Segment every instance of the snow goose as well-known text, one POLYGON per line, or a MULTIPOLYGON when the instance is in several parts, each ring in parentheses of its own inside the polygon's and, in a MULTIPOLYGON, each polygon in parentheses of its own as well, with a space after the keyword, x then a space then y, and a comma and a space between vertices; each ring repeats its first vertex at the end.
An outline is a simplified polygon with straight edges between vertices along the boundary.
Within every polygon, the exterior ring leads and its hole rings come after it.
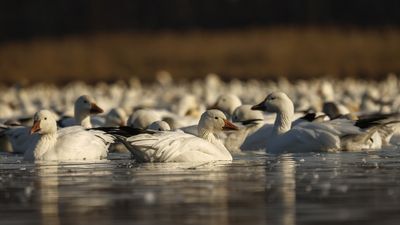
MULTIPOLYGON (((252 126, 248 128, 250 128, 249 132, 247 136, 239 148, 244 151, 251 150, 257 150, 264 149, 266 145, 267 141, 266 137, 271 135, 273 128, 273 124, 269 123, 265 123, 259 118, 263 118, 262 115, 256 114, 250 114, 249 112, 245 112, 247 116, 244 124, 242 121, 243 125, 244 125, 250 121, 252 126)), ((325 117, 324 115, 320 115, 316 113, 308 113, 305 115, 297 119, 292 122, 292 126, 296 126, 301 123, 305 122, 318 121, 323 121, 325 117)), ((261 113, 262 112, 258 111, 251 110, 251 107, 245 110, 249 111, 261 113)), ((248 125, 245 126, 248 127, 248 125)))
POLYGON ((236 123, 240 123, 248 128, 250 134, 257 130, 259 128, 264 124, 264 117, 261 111, 255 111, 251 109, 252 105, 241 105, 235 109, 232 115, 232 121, 236 123))
POLYGON ((211 108, 216 109, 218 109, 225 113, 228 117, 231 117, 233 113, 234 110, 241 105, 242 105, 241 100, 236 95, 232 94, 222 94, 224 95, 220 95, 215 103, 211 108))
POLYGON ((322 110, 330 119, 334 119, 342 117, 346 117, 350 118, 354 116, 353 114, 350 114, 350 111, 344 105, 336 103, 337 102, 324 102, 322 110))
POLYGON ((162 118, 156 111, 149 109, 139 109, 130 116, 128 120, 128 126, 135 128, 143 129, 147 129, 149 125, 156 121, 158 121, 162 119, 162 118))
POLYGON ((104 126, 109 127, 125 126, 128 118, 124 109, 120 108, 112 108, 107 114, 105 118, 105 122, 104 126))
POLYGON ((266 137, 266 151, 272 153, 295 152, 330 151, 345 150, 351 151, 360 150, 367 148, 371 148, 370 137, 375 132, 364 132, 359 127, 355 126, 353 121, 347 120, 336 120, 318 123, 301 123, 295 127, 291 128, 294 111, 293 101, 283 92, 273 92, 267 96, 264 101, 252 107, 253 110, 259 110, 276 113, 277 116, 271 132, 270 136, 266 137))
POLYGON ((65 127, 77 125, 81 125, 85 128, 92 128, 92 124, 91 119, 89 115, 102 113, 103 111, 95 102, 93 98, 87 95, 82 95, 75 101, 74 108, 74 118, 68 118, 62 119, 58 121, 58 125, 61 127, 65 127))
POLYGON ((24 126, 16 125, 18 126, 7 126, 0 129, 4 130, 1 133, 2 139, 4 139, 5 138, 11 147, 8 151, 14 153, 23 153, 32 145, 38 141, 39 137, 38 135, 30 135, 29 128, 24 126))
POLYGON ((117 129, 114 133, 115 136, 122 141, 131 152, 136 160, 140 162, 206 162, 222 160, 232 160, 232 156, 219 139, 214 134, 221 131, 224 129, 239 129, 227 120, 225 115, 220 110, 208 110, 202 114, 199 122, 198 129, 199 137, 178 131, 163 131, 159 132, 147 131, 143 133, 132 136, 129 133, 122 136, 117 129))
POLYGON ((156 121, 154 122, 148 126, 149 131, 150 130, 161 131, 166 131, 171 130, 171 129, 168 123, 164 121, 156 121))
MULTIPOLYGON (((264 117, 262 113, 263 112, 251 110, 252 105, 241 105, 235 109, 232 115, 232 122, 240 124, 242 126, 241 129, 232 131, 228 133, 226 139, 224 140, 224 144, 231 153, 241 151, 241 145, 247 140, 247 136, 252 134, 264 125, 264 117)), ((264 140, 265 138, 260 139, 264 140)), ((264 145, 261 146, 264 147, 264 145)))
POLYGON ((40 139, 25 153, 24 158, 25 160, 50 161, 62 161, 101 160, 107 158, 108 148, 109 144, 113 142, 113 137, 98 130, 87 130, 80 126, 73 126, 57 130, 57 125, 53 112, 46 110, 41 110, 34 115, 34 123, 31 129, 31 133, 37 133, 40 135, 40 139))
POLYGON ((178 116, 181 117, 189 116, 198 119, 205 108, 204 108, 202 104, 200 104, 198 99, 193 95, 187 94, 186 94, 176 99, 176 103, 171 105, 171 111, 178 116))

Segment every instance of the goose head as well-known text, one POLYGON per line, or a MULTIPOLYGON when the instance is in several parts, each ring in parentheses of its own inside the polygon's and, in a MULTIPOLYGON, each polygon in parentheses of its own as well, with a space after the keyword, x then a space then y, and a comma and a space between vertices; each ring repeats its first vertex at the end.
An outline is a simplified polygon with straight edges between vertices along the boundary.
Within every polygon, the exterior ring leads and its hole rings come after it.
POLYGON ((230 116, 231 114, 232 116, 233 111, 242 104, 240 99, 235 95, 231 94, 224 94, 220 96, 219 97, 215 103, 211 108, 214 109, 218 109, 230 116))
POLYGON ((124 126, 126 125, 127 117, 125 110, 124 110, 121 108, 114 108, 110 110, 106 116, 106 123, 105 121, 106 126, 124 126))
POLYGON ((241 123, 244 125, 253 125, 258 123, 259 122, 264 120, 264 117, 262 112, 261 111, 257 111, 250 109, 253 107, 250 105, 241 105, 235 109, 232 115, 232 121, 241 123))
POLYGON ((166 131, 171 130, 171 129, 168 123, 164 121, 157 121, 153 122, 153 123, 149 125, 148 129, 153 130, 162 131, 166 131))
POLYGON ((44 134, 49 134, 57 132, 57 127, 56 120, 54 115, 51 111, 47 110, 41 110, 34 114, 34 122, 30 132, 31 134, 35 133, 44 134))
POLYGON ((274 92, 268 95, 265 99, 265 100, 258 104, 251 107, 252 110, 257 110, 269 112, 274 113, 289 113, 293 114, 294 112, 294 108, 293 103, 289 97, 285 94, 285 93, 277 91, 279 92, 274 92))
POLYGON ((96 114, 103 113, 103 109, 102 109, 96 104, 94 99, 91 97, 87 95, 81 95, 75 102, 75 106, 74 104, 75 110, 75 117, 85 117, 90 115, 91 114, 96 114))
POLYGON ((208 110, 202 114, 202 115, 199 122, 198 128, 200 133, 201 130, 206 130, 212 132, 212 133, 217 132, 224 130, 238 130, 238 127, 228 121, 224 113, 219 110, 211 109, 213 110, 208 110))

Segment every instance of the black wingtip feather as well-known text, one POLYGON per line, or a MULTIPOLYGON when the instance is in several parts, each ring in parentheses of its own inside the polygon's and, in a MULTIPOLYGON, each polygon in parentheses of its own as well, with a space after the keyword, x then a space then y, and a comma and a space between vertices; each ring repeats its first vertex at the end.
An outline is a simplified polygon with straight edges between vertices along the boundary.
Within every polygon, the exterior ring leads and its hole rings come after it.
POLYGON ((119 127, 104 127, 90 128, 93 130, 99 130, 103 131, 108 134, 115 135, 119 135, 125 137, 129 137, 144 133, 151 134, 156 133, 153 131, 136 128, 134 128, 127 126, 121 126, 119 127))
POLYGON ((301 118, 301 119, 311 122, 315 120, 316 118, 316 113, 308 113, 301 118))
POLYGON ((241 121, 242 125, 256 124, 261 121, 263 121, 263 119, 251 119, 249 120, 241 121))
POLYGON ((388 119, 392 117, 398 116, 398 114, 396 113, 392 113, 390 114, 375 114, 360 116, 360 118, 356 121, 355 126, 356 126, 363 129, 382 124, 382 121, 388 119))

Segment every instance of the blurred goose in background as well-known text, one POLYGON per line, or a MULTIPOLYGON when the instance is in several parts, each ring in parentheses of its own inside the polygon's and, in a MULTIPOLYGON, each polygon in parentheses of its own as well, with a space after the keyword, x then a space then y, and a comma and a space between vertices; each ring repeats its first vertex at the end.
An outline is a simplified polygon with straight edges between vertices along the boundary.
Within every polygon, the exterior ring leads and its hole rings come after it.
POLYGON ((224 140, 224 144, 231 153, 239 152, 241 151, 241 147, 249 135, 253 134, 255 132, 259 129, 264 125, 264 117, 262 113, 263 112, 251 110, 252 105, 241 105, 235 109, 232 115, 232 121, 236 124, 240 124, 240 130, 234 130, 229 132, 224 140))
POLYGON ((96 114, 103 113, 103 111, 95 102, 93 98, 87 95, 82 95, 75 101, 74 108, 74 118, 65 118, 58 121, 58 125, 61 127, 65 127, 77 125, 80 125, 85 128, 92 128, 92 126, 91 115, 96 114))
POLYGON ((260 110, 269 112, 278 113, 270 136, 266 136, 266 151, 272 153, 295 152, 330 151, 336 151, 340 150, 351 151, 356 151, 364 149, 370 149, 376 146, 371 142, 370 138, 375 132, 375 130, 365 131, 354 125, 354 122, 350 120, 335 120, 318 123, 302 123, 292 128, 292 120, 294 112, 294 108, 293 103, 289 97, 283 92, 273 92, 267 96, 265 100, 259 104, 252 107, 253 110, 260 110))
POLYGON ((324 102, 322 110, 323 114, 324 113, 331 119, 342 118, 357 119, 357 116, 354 114, 350 113, 350 111, 344 105, 338 104, 334 102, 324 102))
POLYGON ((194 95, 188 94, 184 94, 186 95, 181 96, 176 100, 175 101, 171 108, 171 112, 180 117, 184 117, 189 116, 194 118, 197 119, 201 116, 201 114, 205 109, 204 107, 194 95))
POLYGON ((167 131, 171 130, 171 129, 168 123, 164 121, 156 121, 154 122, 148 126, 149 131, 150 130, 161 131, 167 131))
POLYGON ((239 123, 243 126, 247 128, 249 134, 253 133, 257 130, 263 125, 264 125, 264 117, 263 113, 259 111, 255 111, 251 109, 252 105, 241 105, 235 109, 232 115, 232 121, 235 123, 239 123))
POLYGON ((332 83, 328 81, 323 81, 320 88, 319 92, 321 95, 323 101, 322 108, 322 112, 324 112, 331 119, 335 119, 344 116, 348 115, 351 113, 349 109, 344 105, 335 100, 335 92, 332 83))
POLYGON ((105 118, 105 122, 103 126, 110 127, 125 126, 127 122, 128 118, 126 113, 124 109, 120 108, 112 108, 107 114, 105 118))
POLYGON ((13 117, 15 112, 14 111, 11 104, 10 103, 5 101, 4 99, 0 99, 0 119, 11 118, 13 117))
POLYGON ((34 115, 34 123, 31 129, 31 134, 38 133, 40 137, 36 143, 32 143, 28 151, 25 152, 24 159, 31 161, 83 161, 81 160, 92 161, 107 159, 108 147, 114 140, 112 136, 98 130, 87 130, 80 126, 73 126, 57 130, 57 124, 53 112, 46 110, 41 110, 34 115))
POLYGON ((122 128, 111 130, 107 128, 106 131, 115 135, 118 139, 124 143, 137 161, 142 162, 206 162, 222 160, 232 160, 232 156, 215 134, 225 129, 239 129, 227 120, 225 115, 220 110, 208 110, 203 113, 199 122, 198 129, 199 137, 178 131, 165 131, 157 132, 143 131, 142 133, 135 130, 132 132, 126 132, 122 128))
POLYGON ((211 106, 211 109, 216 109, 220 110, 225 113, 228 118, 230 118, 232 115, 235 109, 241 105, 242 105, 242 103, 238 96, 237 96, 233 94, 223 94, 219 96, 217 100, 213 106, 211 106))
POLYGON ((23 153, 34 143, 36 143, 39 138, 38 135, 30 135, 30 129, 27 127, 19 125, 15 125, 9 126, 8 125, 1 128, 0 129, 0 134, 1 138, 4 143, 4 145, 8 146, 8 152, 17 153, 23 153))
POLYGON ((128 126, 135 128, 143 129, 147 129, 153 122, 162 120, 162 118, 159 113, 158 114, 155 110, 147 109, 140 109, 136 111, 129 117, 128 122, 128 126))

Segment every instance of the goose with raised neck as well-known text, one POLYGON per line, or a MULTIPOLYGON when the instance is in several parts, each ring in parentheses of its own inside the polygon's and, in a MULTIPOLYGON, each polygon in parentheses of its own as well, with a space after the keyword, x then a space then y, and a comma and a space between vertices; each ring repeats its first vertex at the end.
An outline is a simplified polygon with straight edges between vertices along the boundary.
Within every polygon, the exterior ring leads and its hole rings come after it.
MULTIPOLYGON (((355 151, 372 148, 373 144, 369 140, 376 130, 372 129, 360 129, 353 120, 335 120, 323 122, 309 122, 301 123, 291 129, 291 121, 293 117, 294 111, 293 103, 285 93, 281 92, 273 92, 266 97, 264 101, 252 107, 253 110, 258 110, 265 111, 277 114, 272 133, 266 142, 266 151, 272 153, 295 152, 330 151, 336 151, 340 150, 355 151)), ((372 122, 368 125, 374 126, 372 122)))
POLYGON ((92 128, 91 118, 89 117, 93 114, 97 114, 105 112, 97 105, 92 97, 88 95, 82 95, 75 101, 74 108, 74 116, 76 125, 81 125, 85 128, 92 128))

